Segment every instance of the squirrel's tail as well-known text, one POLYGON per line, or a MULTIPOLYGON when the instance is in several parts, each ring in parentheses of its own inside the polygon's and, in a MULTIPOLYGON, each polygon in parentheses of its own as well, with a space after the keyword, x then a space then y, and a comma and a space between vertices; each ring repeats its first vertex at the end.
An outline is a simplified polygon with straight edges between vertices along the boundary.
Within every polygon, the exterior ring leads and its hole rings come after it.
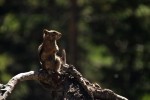
POLYGON ((62 57, 61 58, 63 66, 64 65, 66 64, 66 53, 65 49, 62 49, 62 57))

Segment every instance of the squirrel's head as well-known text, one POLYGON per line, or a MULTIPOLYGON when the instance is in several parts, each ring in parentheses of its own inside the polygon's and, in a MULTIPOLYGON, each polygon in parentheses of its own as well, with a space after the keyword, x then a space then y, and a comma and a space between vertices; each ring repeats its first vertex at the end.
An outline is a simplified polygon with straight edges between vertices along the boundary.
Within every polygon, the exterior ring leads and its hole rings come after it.
POLYGON ((62 34, 59 32, 54 30, 50 30, 50 31, 46 29, 44 29, 43 32, 43 39, 52 40, 56 40, 60 39, 62 34))

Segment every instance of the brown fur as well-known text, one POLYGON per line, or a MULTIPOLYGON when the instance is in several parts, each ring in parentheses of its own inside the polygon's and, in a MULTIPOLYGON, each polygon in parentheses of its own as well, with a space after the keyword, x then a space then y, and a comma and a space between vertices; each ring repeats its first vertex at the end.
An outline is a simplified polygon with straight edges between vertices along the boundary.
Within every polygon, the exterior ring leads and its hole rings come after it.
POLYGON ((44 32, 43 37, 43 43, 39 46, 38 50, 39 54, 40 62, 42 66, 42 68, 48 71, 48 73, 57 72, 59 73, 61 65, 61 61, 60 57, 55 54, 59 51, 58 45, 57 47, 57 43, 56 39, 57 40, 61 37, 61 33, 58 32, 54 30, 47 31, 49 30, 44 29, 43 34, 44 32))

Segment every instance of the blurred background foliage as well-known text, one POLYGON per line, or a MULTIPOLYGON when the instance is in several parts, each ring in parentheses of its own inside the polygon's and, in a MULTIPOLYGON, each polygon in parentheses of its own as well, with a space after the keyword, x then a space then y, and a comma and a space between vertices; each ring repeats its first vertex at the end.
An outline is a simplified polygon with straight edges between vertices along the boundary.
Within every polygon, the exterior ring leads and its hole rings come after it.
MULTIPOLYGON (((76 66, 83 74, 87 78, 93 82, 97 82, 104 88, 109 88, 113 90, 117 93, 126 97, 130 100, 150 100, 150 0, 0 0, 0 83, 6 83, 13 76, 19 73, 24 72, 31 70, 38 70, 40 67, 37 51, 38 46, 42 41, 42 32, 44 28, 50 29, 54 29, 59 31, 64 35, 59 42, 60 49, 65 48, 67 52, 67 59, 68 63, 76 66)), ((52 97, 48 93, 48 91, 44 90, 38 82, 30 81, 20 83, 14 91, 9 100, 30 100, 34 99, 39 100, 48 100, 52 97)))

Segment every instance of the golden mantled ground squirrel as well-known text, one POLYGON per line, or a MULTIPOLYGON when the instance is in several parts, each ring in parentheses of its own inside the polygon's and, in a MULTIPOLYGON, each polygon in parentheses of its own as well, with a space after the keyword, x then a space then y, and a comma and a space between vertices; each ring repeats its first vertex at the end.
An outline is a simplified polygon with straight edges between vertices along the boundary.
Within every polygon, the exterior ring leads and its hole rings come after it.
POLYGON ((55 72, 59 73, 60 71, 60 69, 62 62, 60 57, 56 55, 59 50, 59 48, 57 44, 57 40, 60 39, 60 38, 62 34, 59 32, 54 30, 50 30, 50 31, 46 29, 44 29, 43 32, 43 43, 39 46, 38 51, 39 56, 41 65, 43 66, 41 67, 49 73, 49 74, 53 72, 55 72))

